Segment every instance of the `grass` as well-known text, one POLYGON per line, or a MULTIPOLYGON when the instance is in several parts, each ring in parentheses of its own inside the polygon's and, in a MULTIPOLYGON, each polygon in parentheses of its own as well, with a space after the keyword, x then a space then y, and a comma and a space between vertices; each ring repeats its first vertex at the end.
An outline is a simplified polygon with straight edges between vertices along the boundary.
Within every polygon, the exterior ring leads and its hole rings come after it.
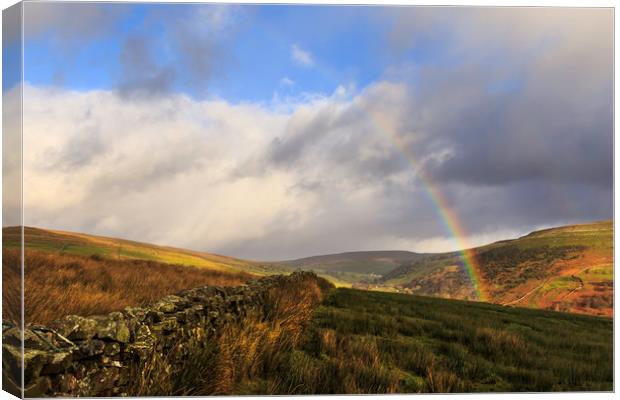
POLYGON ((612 319, 536 310, 502 307, 489 304, 337 288, 316 312, 312 323, 299 347, 279 357, 280 363, 276 370, 283 372, 264 374, 252 393, 287 394, 403 393, 431 392, 594 391, 610 391, 613 387, 612 319))
MULTIPOLYGON (((613 320, 605 318, 522 308, 512 308, 483 303, 341 288, 336 289, 324 280, 299 274, 299 280, 274 287, 267 295, 263 313, 250 314, 240 323, 226 325, 213 336, 199 328, 192 330, 184 340, 160 351, 156 348, 147 358, 131 366, 132 375, 130 395, 314 394, 493 392, 608 391, 613 390, 613 320)), ((97 255, 83 256, 26 250, 26 313, 30 322, 47 323, 65 314, 98 314, 120 309, 128 305, 144 305, 159 299, 166 294, 201 285, 238 285, 253 276, 142 260, 115 260, 97 255)), ((17 249, 3 249, 3 297, 5 317, 14 318, 11 305, 19 304, 19 255, 17 249)))
MULTIPOLYGON (((489 301, 500 304, 517 301, 519 306, 547 309, 561 310, 594 315, 612 316, 613 310, 613 221, 602 221, 586 224, 574 225, 537 231, 517 239, 498 242, 474 249, 479 285, 484 288, 489 301), (578 276, 584 283, 584 288, 577 290, 573 275, 578 276)), ((415 293, 440 297, 465 299, 470 298, 472 284, 466 274, 444 273, 447 265, 458 264, 464 273, 463 263, 458 252, 433 255, 426 255, 413 263, 403 265, 388 274, 376 285, 378 290, 393 288, 415 293)))
MULTIPOLYGON (((261 386, 265 381, 262 376, 282 373, 276 369, 282 365, 279 357, 294 351, 301 341, 305 330, 313 316, 313 312, 332 286, 327 281, 304 275, 298 275, 294 280, 290 279, 271 288, 265 297, 263 312, 248 315, 240 323, 227 325, 213 337, 207 337, 203 329, 198 328, 191 331, 189 339, 184 339, 165 352, 153 352, 149 357, 132 366, 134 383, 128 395, 137 396, 200 396, 245 393, 253 389, 263 393, 269 390, 261 386)), ((292 374, 296 371, 285 371, 292 374)))
MULTIPOLYGON (((122 239, 111 238, 77 233, 25 227, 24 232, 25 248, 50 253, 88 256, 94 254, 122 260, 132 259, 191 266, 214 270, 234 272, 246 272, 263 275, 268 271, 261 265, 257 263, 219 255, 131 241, 122 239)), ((18 248, 20 243, 20 230, 16 227, 3 228, 3 247, 12 248, 18 248)))
MULTIPOLYGON (((206 285, 237 286, 256 276, 245 273, 220 271, 142 260, 119 260, 103 257, 97 253, 90 256, 71 255, 45 252, 34 250, 25 250, 25 314, 27 323, 47 324, 56 319, 68 314, 89 315, 106 313, 122 309, 127 306, 142 306, 161 299, 165 295, 175 293, 185 289, 206 285)), ((4 248, 3 253, 3 319, 19 320, 20 257, 18 249, 4 248)))

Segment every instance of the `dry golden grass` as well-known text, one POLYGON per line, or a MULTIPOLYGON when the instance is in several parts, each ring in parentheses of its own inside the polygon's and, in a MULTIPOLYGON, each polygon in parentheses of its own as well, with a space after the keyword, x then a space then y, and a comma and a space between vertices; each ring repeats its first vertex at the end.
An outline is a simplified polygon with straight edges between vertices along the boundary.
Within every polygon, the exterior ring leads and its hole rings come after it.
MULTIPOLYGON (((243 391, 244 386, 262 378, 279 374, 280 357, 291 352, 301 341, 304 329, 311 320, 315 309, 331 286, 326 282, 318 281, 314 278, 301 277, 296 281, 273 287, 267 295, 263 312, 249 315, 240 323, 226 325, 213 339, 205 340, 200 330, 195 330, 189 341, 185 339, 165 355, 155 352, 146 360, 135 368, 134 389, 130 394, 134 396, 157 395, 214 395, 237 394, 243 391)), ((266 393, 273 393, 275 389, 266 388, 266 393)))
MULTIPOLYGON (((27 323, 47 324, 65 315, 73 314, 82 315, 102 314, 123 309, 127 306, 144 306, 160 299, 167 294, 171 294, 190 288, 209 285, 228 286, 240 285, 253 278, 251 274, 214 271, 186 266, 166 264, 152 261, 130 260, 121 261, 103 258, 53 254, 27 250, 25 254, 25 314, 27 323)), ((19 289, 20 285, 20 266, 19 249, 3 249, 3 294, 4 312, 3 319, 18 320, 20 305, 19 289)))

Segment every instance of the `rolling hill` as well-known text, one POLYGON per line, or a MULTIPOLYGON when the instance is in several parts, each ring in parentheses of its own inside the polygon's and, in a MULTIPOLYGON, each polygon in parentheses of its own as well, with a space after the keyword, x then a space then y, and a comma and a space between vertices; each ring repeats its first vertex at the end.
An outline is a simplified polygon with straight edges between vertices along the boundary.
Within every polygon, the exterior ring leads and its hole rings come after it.
MULTIPOLYGON (((172 264, 187 265, 219 271, 238 272, 245 272, 260 275, 288 272, 286 269, 272 265, 209 253, 156 245, 121 239, 78 233, 28 227, 24 227, 24 238, 26 250, 36 250, 47 253, 51 253, 86 256, 96 255, 117 260, 144 260, 172 264)), ((15 227, 3 228, 3 247, 19 247, 19 228, 15 227)))
POLYGON ((348 252, 315 256, 279 262, 277 264, 289 268, 309 270, 351 283, 362 281, 369 281, 379 278, 405 263, 409 263, 424 257, 425 255, 407 251, 360 251, 356 252, 348 252))
MULTIPOLYGON (((506 305, 539 308, 610 316, 613 312, 613 224, 611 220, 592 223, 568 226, 536 231, 517 239, 502 241, 473 249, 478 266, 476 273, 488 302, 506 305)), ((381 290, 393 290, 442 297, 475 300, 481 300, 480 294, 476 293, 469 277, 460 252, 430 255, 397 268, 366 288, 381 290)))
MULTIPOLYGON (((469 300, 480 300, 503 305, 539 308, 609 316, 613 314, 613 224, 612 220, 553 228, 534 232, 517 239, 505 240, 472 249, 476 263, 475 274, 483 293, 476 291, 460 252, 422 254, 405 251, 365 251, 323 255, 279 262, 261 262, 244 260, 220 255, 107 237, 27 227, 25 231, 26 249, 51 253, 88 256, 97 255, 116 260, 148 260, 171 264, 190 265, 217 271, 242 272, 258 275, 289 273, 295 269, 312 270, 339 286, 469 300)), ((4 247, 18 246, 19 234, 18 228, 3 228, 4 247)))

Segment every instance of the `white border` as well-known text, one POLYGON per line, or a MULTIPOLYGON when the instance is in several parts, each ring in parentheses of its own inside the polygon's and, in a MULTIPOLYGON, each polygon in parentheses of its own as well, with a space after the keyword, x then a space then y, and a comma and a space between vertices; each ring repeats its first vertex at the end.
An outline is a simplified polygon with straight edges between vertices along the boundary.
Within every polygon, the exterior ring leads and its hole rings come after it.
MULTIPOLYGON (((438 6, 506 6, 521 7, 544 6, 583 7, 616 7, 616 1, 594 0, 587 1, 581 0, 564 1, 552 0, 526 1, 518 0, 490 1, 482 1, 446 0, 442 1, 432 0, 419 1, 415 0, 391 0, 387 1, 349 0, 315 0, 311 1, 297 0, 275 0, 265 1, 255 0, 235 1, 213 0, 204 3, 279 4, 317 4, 326 5, 330 4, 353 5, 415 5, 438 6)), ((528 399, 579 399, 586 398, 595 400, 616 398, 613 393, 552 393, 538 394, 512 393, 510 394, 484 394, 432 395, 428 394, 414 395, 368 395, 363 398, 380 399, 384 398, 397 399, 435 399, 439 398, 458 399, 474 399, 479 398, 487 400, 512 399, 516 400, 524 397, 528 399)), ((618 177, 619 168, 615 161, 615 156, 618 152, 620 145, 614 140, 614 211, 618 203, 618 199, 615 195, 615 189, 618 177)), ((160 0, 142 1, 142 3, 201 3, 199 2, 172 0, 164 1, 160 0)), ((282 398, 293 398, 318 400, 326 396, 276 396, 282 398)), ((269 396, 226 396, 226 398, 241 398, 249 400, 260 400, 269 396)), ((0 4, 3 9, 17 3, 15 0, 0 0, 0 4)), ((620 373, 615 366, 615 356, 614 358, 614 389, 619 381, 620 373)), ((618 126, 616 116, 618 109, 614 100, 614 139, 618 126)), ((618 259, 619 254, 617 238, 614 234, 614 260, 618 259)), ((614 352, 616 355, 619 343, 618 333, 614 328, 614 352)), ((0 392, 0 400, 15 398, 6 392, 0 392)), ((330 399, 342 399, 355 397, 350 395, 329 396, 330 399)), ((619 33, 614 30, 614 53, 619 39, 619 33)), ((614 98, 618 88, 618 83, 614 78, 614 98)), ((614 304, 618 304, 618 296, 614 292, 614 304)), ((614 58, 614 77, 618 68, 614 58)), ((124 3, 127 1, 117 0, 102 1, 124 3)), ((79 0, 61 0, 65 2, 71 2, 79 0)), ((157 398, 144 397, 144 399, 159 399, 157 398)), ((193 397, 209 399, 213 397, 193 397)), ((0 197, 2 194, 2 189, 0 185, 0 197)), ((2 56, 0 51, 0 66, 2 56)), ((0 134, 2 128, 0 123, 0 134)), ((29 2, 34 0, 25 0, 29 2)))

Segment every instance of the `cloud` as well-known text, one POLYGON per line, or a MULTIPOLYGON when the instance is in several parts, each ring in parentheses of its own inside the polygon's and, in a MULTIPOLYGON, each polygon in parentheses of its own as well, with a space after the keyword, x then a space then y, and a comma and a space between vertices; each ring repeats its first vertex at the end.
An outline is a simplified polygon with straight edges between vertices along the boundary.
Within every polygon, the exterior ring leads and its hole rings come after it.
POLYGON ((21 85, 16 85, 11 89, 3 93, 2 100, 3 111, 2 116, 2 146, 3 150, 2 159, 2 222, 3 226, 13 226, 21 224, 21 184, 22 180, 21 169, 22 160, 21 155, 21 85))
POLYGON ((280 84, 284 86, 293 86, 295 85, 295 81, 287 77, 283 77, 280 81, 280 84))
POLYGON ((331 95, 312 94, 285 100, 283 104, 246 103, 234 104, 221 100, 198 100, 175 93, 180 82, 208 82, 217 66, 210 64, 211 44, 225 44, 231 16, 211 10, 212 24, 180 29, 176 23, 168 26, 167 43, 179 51, 180 64, 169 65, 153 56, 153 43, 137 33, 124 44, 123 63, 127 79, 116 90, 76 92, 27 87, 24 96, 27 157, 25 161, 27 224, 112 235, 257 259, 284 259, 323 253, 362 249, 451 250, 459 247, 446 229, 435 193, 440 193, 446 207, 459 218, 474 245, 541 227, 608 218, 613 216, 612 40, 610 11, 549 9, 485 10, 399 8, 391 44, 394 53, 418 49, 421 43, 433 45, 434 57, 419 61, 414 68, 389 68, 386 77, 357 90, 335 89, 331 95), (183 47, 177 39, 201 29, 201 49, 183 47), (186 69, 196 55, 196 70, 186 69))
POLYGON ((194 95, 205 96, 208 84, 214 76, 221 76, 230 61, 229 42, 235 30, 234 22, 239 16, 240 12, 237 7, 222 5, 180 5, 171 9, 158 6, 151 8, 143 25, 138 27, 137 32, 129 36, 124 40, 120 57, 121 68, 117 83, 117 89, 122 96, 137 98, 144 98, 172 93, 181 89, 194 95), (153 27, 161 29, 162 33, 158 35, 153 34, 153 27))
POLYGON ((165 94, 171 91, 174 83, 175 75, 175 69, 169 65, 167 66, 159 65, 156 61, 151 48, 149 40, 143 37, 130 37, 124 42, 120 57, 121 75, 117 90, 124 96, 143 97, 165 94))
MULTIPOLYGON (((421 102, 407 85, 381 81, 349 95, 314 96, 285 110, 263 104, 232 104, 219 100, 194 100, 182 95, 165 95, 138 103, 113 91, 73 92, 26 87, 24 116, 26 137, 25 181, 29 189, 25 195, 27 225, 82 231, 204 250, 254 259, 284 259, 329 252, 366 249, 404 249, 423 251, 423 245, 436 250, 452 250, 459 246, 445 229, 437 205, 425 182, 417 177, 406 146, 420 146, 414 155, 442 153, 443 148, 437 146, 417 123, 427 123, 416 108, 421 102), (391 135, 396 131, 403 136, 396 142, 391 135)), ((474 241, 503 239, 506 232, 525 232, 534 227, 611 217, 612 213, 612 188, 583 180, 558 179, 551 174, 536 181, 520 180, 491 186, 447 181, 434 182, 451 210, 458 215, 474 241)), ((561 153, 549 153, 550 162, 566 156, 561 153)))
POLYGON ((613 35, 612 13, 609 9, 527 8, 514 9, 492 8, 468 9, 457 8, 402 9, 391 37, 394 51, 413 51, 422 43, 443 49, 435 55, 433 66, 420 63, 415 71, 417 108, 411 119, 417 119, 417 127, 427 133, 428 140, 417 146, 443 146, 447 156, 425 165, 435 179, 450 182, 479 185, 505 185, 513 182, 543 180, 596 184, 609 188, 612 181, 613 150, 610 145, 612 139, 613 35))
POLYGON ((296 64, 300 66, 307 67, 312 67, 314 64, 314 60, 312 54, 308 51, 303 49, 296 44, 291 46, 291 60, 296 64))
POLYGON ((49 37, 61 46, 70 46, 87 41, 109 32, 130 9, 128 5, 117 4, 65 2, 66 3, 42 2, 25 2, 24 7, 24 33, 25 39, 45 37, 49 37))

